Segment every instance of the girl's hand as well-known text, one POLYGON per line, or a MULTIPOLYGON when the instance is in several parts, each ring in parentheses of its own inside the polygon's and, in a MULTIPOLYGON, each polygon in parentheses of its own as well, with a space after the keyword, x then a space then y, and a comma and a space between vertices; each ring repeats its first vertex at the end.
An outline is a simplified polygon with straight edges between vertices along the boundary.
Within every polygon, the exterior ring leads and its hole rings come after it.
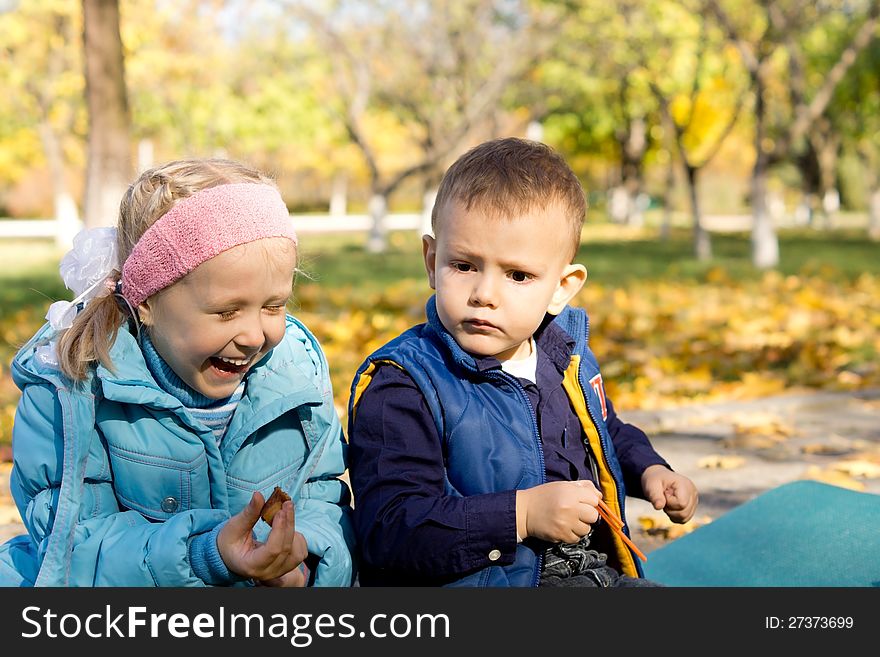
POLYGON ((298 577, 290 572, 299 567, 307 555, 306 543, 302 535, 295 531, 294 505, 287 500, 273 519, 272 528, 265 543, 261 543, 254 538, 253 529, 259 519, 264 500, 261 493, 255 492, 247 506, 239 513, 229 519, 219 533, 217 539, 217 546, 221 557, 229 570, 241 576, 265 582, 280 579, 292 582, 298 577))

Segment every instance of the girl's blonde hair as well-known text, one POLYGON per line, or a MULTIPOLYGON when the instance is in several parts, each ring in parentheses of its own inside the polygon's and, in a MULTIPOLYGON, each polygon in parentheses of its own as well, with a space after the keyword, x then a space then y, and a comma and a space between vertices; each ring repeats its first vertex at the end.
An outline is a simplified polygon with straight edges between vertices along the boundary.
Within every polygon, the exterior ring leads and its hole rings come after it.
MULTIPOLYGON (((117 238, 120 268, 144 232, 179 201, 205 189, 220 185, 237 183, 276 184, 268 176, 239 162, 222 159, 189 159, 172 161, 145 171, 131 184, 121 200, 117 229, 117 238)), ((62 372, 73 380, 80 381, 86 378, 89 369, 96 361, 111 369, 112 363, 109 353, 119 329, 127 321, 127 312, 120 306, 117 295, 111 294, 94 299, 77 315, 70 328, 63 332, 58 342, 58 356, 62 372)), ((114 282, 120 279, 120 272, 114 270, 110 277, 114 282)))

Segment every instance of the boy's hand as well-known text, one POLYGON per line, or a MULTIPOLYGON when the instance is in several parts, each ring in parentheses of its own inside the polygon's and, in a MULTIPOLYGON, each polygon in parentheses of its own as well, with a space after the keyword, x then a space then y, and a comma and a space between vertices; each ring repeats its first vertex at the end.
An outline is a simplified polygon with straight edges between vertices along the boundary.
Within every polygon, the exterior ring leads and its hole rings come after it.
POLYGON ((260 543, 254 538, 252 530, 259 518, 264 499, 260 492, 255 492, 247 506, 239 513, 231 517, 220 531, 217 538, 217 545, 221 558, 231 572, 266 583, 279 581, 270 585, 293 585, 303 578, 299 566, 308 554, 305 538, 295 530, 294 508, 292 502, 286 501, 273 519, 272 528, 265 543, 260 543))
POLYGON ((697 507, 698 501, 698 492, 696 487, 690 479, 680 474, 674 472, 660 464, 650 466, 644 471, 641 477, 641 482, 645 498, 652 503, 655 509, 663 509, 669 518, 676 523, 684 523, 692 518, 697 507))
POLYGON ((516 491, 516 510, 517 532, 521 538, 533 537, 552 542, 574 543, 587 534, 598 518, 597 507, 601 494, 590 481, 554 481, 528 489, 516 491))

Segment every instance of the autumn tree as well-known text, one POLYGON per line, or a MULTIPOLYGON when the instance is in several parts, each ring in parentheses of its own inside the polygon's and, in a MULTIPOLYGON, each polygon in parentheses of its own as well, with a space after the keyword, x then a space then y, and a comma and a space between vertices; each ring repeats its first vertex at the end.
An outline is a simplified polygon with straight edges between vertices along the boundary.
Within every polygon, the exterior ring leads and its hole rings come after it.
POLYGON ((84 207, 84 222, 87 227, 115 224, 120 200, 132 177, 130 133, 130 115, 126 90, 118 0, 83 0, 83 33, 86 91, 89 118, 88 141, 88 153, 84 207))
POLYGON ((815 3, 810 0, 766 1, 725 3, 720 0, 705 0, 705 6, 737 48, 750 80, 753 102, 755 161, 751 175, 752 235, 752 261, 755 266, 763 268, 776 267, 779 261, 778 239, 767 209, 766 197, 768 173, 771 166, 790 157, 801 148, 802 142, 819 122, 835 91, 858 55, 876 36, 880 0, 866 0, 860 3, 842 2, 815 3), (804 74, 805 38, 824 25, 828 28, 829 16, 841 11, 850 13, 846 26, 848 37, 840 39, 836 55, 828 59, 826 70, 814 70, 809 80, 804 74), (789 82, 780 86, 780 80, 789 82))
POLYGON ((711 237, 703 225, 698 181, 700 172, 712 161, 737 122, 745 97, 745 89, 731 69, 722 39, 712 31, 705 18, 680 3, 665 3, 649 18, 655 35, 651 37, 662 56, 654 60, 645 57, 643 64, 649 73, 649 84, 656 97, 686 181, 691 209, 695 256, 700 260, 709 260, 712 256, 711 237))
POLYGON ((855 193, 864 193, 864 197, 851 199, 854 204, 867 208, 868 217, 867 234, 871 240, 880 241, 880 42, 875 41, 861 53, 850 73, 838 87, 824 115, 841 141, 841 151, 850 155, 857 162, 851 186, 855 193))
POLYGON ((560 17, 558 11, 525 1, 477 0, 426 2, 422 0, 326 3, 316 8, 312 2, 288 2, 292 15, 308 24, 330 61, 332 94, 327 105, 361 155, 368 171, 370 193, 369 212, 373 221, 367 247, 374 252, 386 249, 385 221, 389 198, 404 182, 415 176, 433 174, 470 142, 493 135, 508 87, 525 75, 546 48, 560 17))
POLYGON ((561 34, 550 56, 541 63, 536 81, 544 95, 545 122, 548 136, 568 154, 574 164, 602 181, 608 192, 608 212, 613 221, 634 225, 642 224, 647 154, 657 145, 651 130, 659 121, 657 103, 651 92, 643 63, 643 49, 652 47, 647 35, 650 27, 645 19, 646 3, 629 0, 610 2, 598 0, 578 0, 571 3, 576 14, 561 26, 561 34), (605 167, 609 175, 596 174, 596 166, 605 167))
POLYGON ((33 164, 34 148, 41 155, 49 174, 55 217, 59 221, 58 244, 68 248, 79 223, 79 212, 68 180, 69 169, 79 164, 81 135, 76 132, 82 108, 82 77, 76 35, 81 28, 81 18, 76 6, 62 0, 41 0, 21 5, 14 11, 0 14, 0 31, 4 36, 0 50, 0 77, 3 81, 5 102, 0 110, 0 168, 9 180, 16 180, 33 164))

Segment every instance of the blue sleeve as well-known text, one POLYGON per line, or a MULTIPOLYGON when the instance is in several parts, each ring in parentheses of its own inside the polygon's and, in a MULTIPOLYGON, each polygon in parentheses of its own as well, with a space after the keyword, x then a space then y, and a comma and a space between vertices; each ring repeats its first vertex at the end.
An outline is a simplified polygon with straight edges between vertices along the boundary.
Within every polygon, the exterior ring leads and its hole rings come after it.
POLYGON ((227 521, 223 521, 216 526, 212 531, 197 535, 189 544, 189 561, 194 573, 204 582, 211 586, 227 586, 249 579, 230 572, 220 554, 217 544, 217 536, 227 521))
POLYGON ((351 479, 355 502, 354 522, 364 561, 372 566, 427 577, 441 577, 466 573, 492 565, 506 565, 513 562, 516 546, 515 490, 465 497, 447 494, 443 452, 440 438, 425 401, 412 379, 397 367, 383 366, 378 369, 359 402, 349 430, 351 479), (487 555, 495 548, 502 550, 501 559, 490 561, 487 555))
POLYGON ((65 442, 61 405, 52 388, 44 385, 26 385, 22 392, 13 429, 14 465, 10 488, 25 525, 43 560, 40 577, 48 586, 204 586, 205 582, 196 575, 188 560, 190 543, 199 534, 208 534, 229 516, 224 510, 196 509, 178 514, 162 524, 150 522, 138 512, 121 509, 117 503, 109 470, 80 479, 72 474, 77 460, 101 462, 104 447, 95 429, 80 428, 85 441, 91 434, 90 451, 75 460, 72 446, 65 442))
POLYGON ((637 426, 623 422, 617 415, 610 398, 606 398, 608 413, 606 423, 624 478, 624 485, 629 496, 644 498, 641 482, 641 475, 647 467, 657 464, 669 467, 668 463, 655 451, 646 434, 637 426))

